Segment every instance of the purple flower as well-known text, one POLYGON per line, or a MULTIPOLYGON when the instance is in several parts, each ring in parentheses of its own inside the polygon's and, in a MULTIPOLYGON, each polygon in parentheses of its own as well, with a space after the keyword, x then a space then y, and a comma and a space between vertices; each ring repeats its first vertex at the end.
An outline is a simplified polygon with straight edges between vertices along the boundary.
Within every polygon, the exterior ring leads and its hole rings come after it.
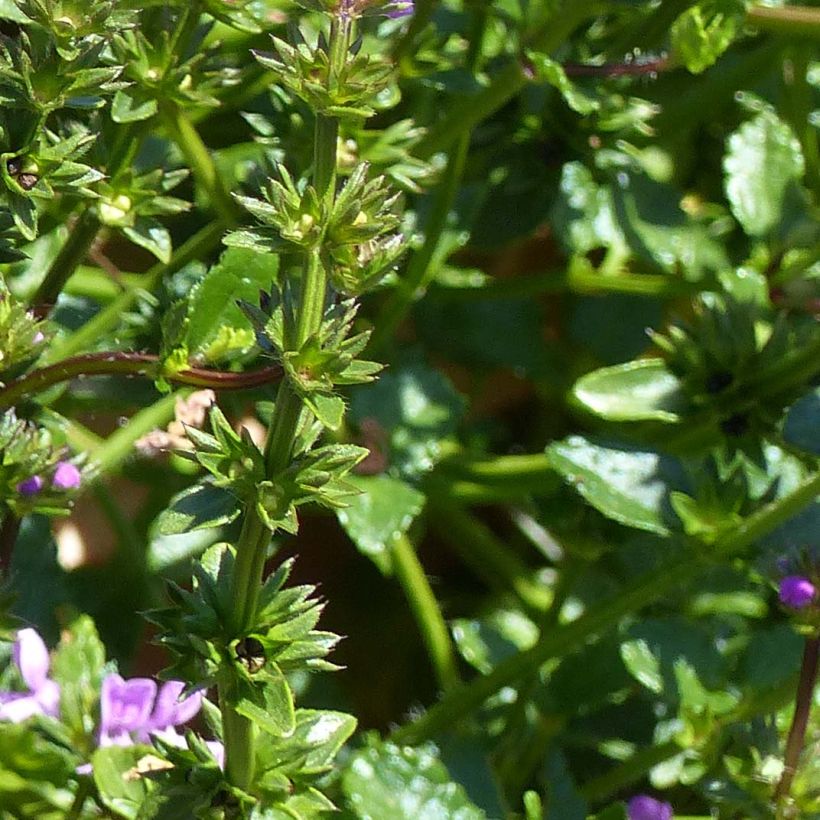
MULTIPOLYGON (((101 717, 99 737, 100 746, 115 745, 127 746, 135 742, 150 743, 153 736, 182 749, 186 746, 185 738, 175 728, 193 719, 202 707, 202 692, 196 692, 181 700, 179 698, 185 686, 182 681, 168 681, 158 688, 153 680, 145 678, 124 679, 116 673, 111 673, 103 680, 101 692, 101 717)), ((224 767, 224 745, 217 741, 206 741, 207 746, 220 767, 224 767)))
POLYGON ((60 690, 59 685, 48 677, 50 663, 48 649, 36 630, 32 628, 26 628, 18 631, 13 650, 13 659, 29 691, 24 693, 10 692, 0 692, 0 720, 6 720, 17 723, 37 714, 41 714, 56 717, 59 711, 60 690))
POLYGON ((637 795, 629 800, 627 807, 627 813, 629 820, 672 820, 673 816, 673 811, 672 806, 668 803, 660 801, 646 795, 637 795))
POLYGON ((118 674, 112 672, 103 680, 101 692, 101 710, 100 745, 129 745, 136 741, 149 743, 151 734, 169 735, 169 729, 174 734, 173 728, 191 720, 201 708, 202 694, 197 692, 182 700, 178 699, 185 686, 181 681, 168 681, 158 690, 155 681, 145 678, 136 678, 125 680, 118 674))
POLYGON ((401 0, 394 0, 394 2, 389 3, 386 8, 385 11, 386 16, 394 19, 412 15, 414 11, 414 2, 411 0, 404 2, 401 0))
POLYGON ((52 485, 55 489, 62 490, 69 490, 79 488, 81 481, 81 474, 78 468, 70 462, 66 461, 60 461, 57 465, 56 469, 52 478, 52 485))
POLYGON ((42 490, 44 483, 42 478, 38 475, 34 475, 17 484, 17 492, 24 497, 30 497, 36 495, 42 490))
POLYGON ((795 609, 801 609, 811 605, 817 594, 817 590, 815 586, 809 579, 802 576, 791 575, 793 576, 787 576, 781 580, 779 588, 779 599, 786 606, 795 609))

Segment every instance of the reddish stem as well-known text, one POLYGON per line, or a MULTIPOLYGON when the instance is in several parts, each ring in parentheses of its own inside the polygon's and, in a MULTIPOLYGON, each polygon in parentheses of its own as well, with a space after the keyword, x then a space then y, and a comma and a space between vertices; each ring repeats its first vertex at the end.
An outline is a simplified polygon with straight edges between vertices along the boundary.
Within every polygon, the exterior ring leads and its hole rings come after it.
POLYGON ((30 372, 10 382, 0 393, 0 409, 11 407, 19 400, 59 383, 73 378, 97 375, 137 375, 155 378, 161 376, 170 382, 218 390, 236 390, 252 388, 280 380, 283 370, 277 365, 243 373, 226 372, 194 367, 171 374, 161 373, 159 356, 151 354, 119 352, 102 352, 76 356, 30 372))

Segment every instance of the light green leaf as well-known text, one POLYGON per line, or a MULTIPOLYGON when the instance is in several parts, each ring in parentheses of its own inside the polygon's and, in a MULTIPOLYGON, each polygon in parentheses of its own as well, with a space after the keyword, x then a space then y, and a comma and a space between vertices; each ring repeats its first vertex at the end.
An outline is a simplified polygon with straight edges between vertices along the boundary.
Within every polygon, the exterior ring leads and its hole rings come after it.
POLYGON ((656 452, 599 444, 579 436, 573 436, 549 446, 546 451, 552 466, 593 506, 606 516, 626 525, 666 536, 678 521, 669 506, 669 492, 684 486, 683 472, 679 463, 656 452))
POLYGON ((138 103, 127 91, 119 90, 114 95, 111 106, 111 118, 118 123, 126 123, 144 120, 154 115, 159 108, 155 99, 148 99, 138 103))
POLYGON ((276 737, 290 736, 295 729, 296 721, 293 694, 284 676, 280 675, 266 675, 262 685, 254 687, 254 697, 242 697, 234 704, 237 712, 251 720, 264 731, 276 737))
POLYGON ((744 11, 742 3, 731 0, 706 0, 688 9, 676 19, 671 28, 671 40, 674 53, 679 57, 690 72, 697 74, 711 66, 733 41, 743 20, 744 11))
POLYGON ((659 661, 645 640, 639 639, 622 643, 620 650, 623 662, 630 673, 636 680, 652 692, 659 693, 663 692, 664 684, 659 661))
POLYGON ((385 575, 392 575, 392 562, 390 554, 391 543, 399 536, 405 533, 423 508, 425 499, 423 494, 405 482, 385 475, 375 476, 349 476, 347 481, 359 490, 359 494, 352 497, 344 508, 337 511, 337 516, 342 526, 361 552, 372 560, 385 575))
POLYGON ((221 326, 226 325, 237 328, 252 330, 251 324, 236 303, 240 299, 256 305, 260 290, 269 291, 278 271, 278 257, 241 248, 229 248, 193 290, 188 302, 188 320, 184 341, 192 355, 206 348, 218 334, 221 326))
POLYGON ((172 249, 171 237, 166 228, 157 220, 151 217, 143 216, 136 216, 133 227, 123 227, 123 233, 133 242, 149 251, 162 262, 166 263, 170 260, 172 249))
POLYGON ((677 377, 671 373, 663 360, 655 358, 630 362, 597 370, 582 377, 573 388, 573 395, 584 407, 602 418, 613 421, 634 421, 651 420, 674 423, 681 420, 680 412, 686 408, 686 400, 677 377))
POLYGON ((127 777, 126 773, 136 768, 140 760, 149 754, 156 754, 152 747, 141 745, 132 746, 109 746, 97 748, 92 757, 93 777, 103 804, 119 816, 134 820, 138 816, 140 809, 152 787, 151 780, 143 777, 127 777))
POLYGON ((584 115, 590 114, 599 108, 599 104, 596 100, 585 93, 569 80, 561 64, 542 53, 530 51, 527 56, 536 71, 538 80, 548 83, 557 89, 571 108, 578 113, 584 115))
POLYGON ((785 207, 804 171, 804 161, 799 142, 790 127, 769 110, 765 110, 746 122, 729 137, 724 164, 726 194, 735 216, 749 235, 759 237, 772 233, 783 221, 785 207))

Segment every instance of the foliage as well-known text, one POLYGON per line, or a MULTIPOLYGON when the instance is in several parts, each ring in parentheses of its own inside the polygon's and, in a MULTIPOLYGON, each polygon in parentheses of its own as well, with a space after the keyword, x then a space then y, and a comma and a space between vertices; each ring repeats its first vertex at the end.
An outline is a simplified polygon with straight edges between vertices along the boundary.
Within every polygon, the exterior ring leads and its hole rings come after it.
POLYGON ((320 818, 559 818, 820 817, 816 654, 820 645, 820 495, 818 413, 820 275, 817 14, 815 5, 726 0, 296 0, 88 0, 0 0, 0 633, 5 641, 0 674, 0 810, 22 818, 320 818))

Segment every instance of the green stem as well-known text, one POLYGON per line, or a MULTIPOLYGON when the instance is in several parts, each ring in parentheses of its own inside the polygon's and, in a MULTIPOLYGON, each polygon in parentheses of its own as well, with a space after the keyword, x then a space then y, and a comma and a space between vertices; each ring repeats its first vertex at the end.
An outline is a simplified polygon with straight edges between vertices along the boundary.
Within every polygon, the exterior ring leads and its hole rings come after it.
POLYGON ((223 183, 212 157, 212 152, 202 140, 197 130, 181 107, 171 103, 160 106, 163 120, 174 142, 178 145, 192 170, 196 180, 206 193, 211 205, 225 223, 229 225, 235 224, 238 212, 238 208, 223 183))
POLYGON ((535 646, 502 662, 489 674, 457 687, 413 723, 400 727, 393 735, 398 742, 414 744, 434 736, 481 707, 485 700, 506 686, 512 686, 549 660, 563 657, 591 639, 616 626, 621 618, 680 590, 711 566, 711 562, 736 555, 792 517, 815 499, 820 491, 820 472, 803 482, 789 494, 768 504, 706 550, 694 556, 688 551, 670 560, 663 566, 631 582, 615 596, 590 609, 578 619, 542 635, 535 646))
POLYGON ((820 661, 820 636, 814 636, 806 639, 795 701, 795 709, 785 749, 783 773, 774 793, 773 799, 776 804, 778 820, 788 816, 787 809, 793 780, 798 768, 805 741, 805 736, 816 686, 820 661))
POLYGON ((406 535, 402 534, 392 542, 391 555, 396 576, 403 589, 420 631, 431 661, 439 687, 446 692, 460 683, 455 652, 446 624, 431 587, 413 545, 406 535))
POLYGON ((438 486, 428 497, 428 506, 432 515, 432 522, 437 531, 458 553, 464 562, 481 578, 492 587, 502 590, 511 589, 530 612, 542 613, 549 607, 552 597, 550 590, 533 580, 533 572, 496 538, 490 530, 449 498, 444 485, 438 486))
POLYGON ((246 787, 251 781, 255 762, 253 741, 255 728, 248 719, 240 715, 230 706, 232 683, 230 673, 223 675, 218 684, 218 696, 222 718, 223 740, 225 751, 225 764, 228 780, 240 788, 246 787))
POLYGON ((786 99, 791 115, 791 124, 799 139, 805 160, 807 185, 814 190, 820 189, 820 149, 816 127, 810 120, 813 104, 813 89, 808 80, 811 56, 810 46, 805 43, 795 43, 784 60, 783 70, 786 99))
POLYGON ((783 6, 779 7, 755 6, 747 10, 747 19, 750 24, 761 30, 777 34, 782 34, 792 37, 820 39, 820 9, 806 6, 783 6))
POLYGON ((32 298, 32 303, 36 305, 50 305, 55 302, 63 287, 78 265, 83 262, 98 232, 100 224, 92 208, 88 205, 78 218, 66 241, 51 264, 43 280, 32 298))
POLYGON ((93 465, 100 474, 109 473, 130 455, 136 441, 153 430, 164 427, 174 418, 175 403, 178 397, 188 395, 189 389, 184 389, 163 397, 134 415, 125 426, 119 429, 107 438, 94 454, 93 465))
POLYGON ((45 361, 58 361, 93 346, 121 321, 124 313, 131 309, 138 299, 141 293, 155 289, 164 278, 171 275, 193 260, 201 258, 209 253, 218 245, 227 226, 222 220, 209 223, 177 249, 168 263, 157 263, 140 279, 140 283, 125 290, 89 321, 69 336, 50 345, 45 361))
POLYGON ((168 374, 163 373, 159 357, 155 355, 113 351, 76 356, 30 372, 9 383, 6 387, 0 390, 0 410, 12 406, 18 401, 60 383, 76 378, 98 375, 113 375, 142 376, 155 379, 161 376, 173 383, 217 390, 232 390, 252 388, 278 381, 283 373, 279 366, 264 367, 258 370, 242 373, 216 371, 203 368, 191 368, 168 374))
MULTIPOLYGON (((270 533, 261 521, 254 506, 246 509, 241 533, 236 545, 236 561, 232 585, 234 608, 232 615, 233 625, 240 633, 254 622, 262 582, 270 533)), ((287 378, 280 385, 268 435, 265 457, 268 477, 274 477, 289 465, 302 414, 302 400, 287 378)), ((230 781, 242 788, 253 781, 255 728, 249 720, 239 715, 228 705, 224 687, 219 694, 225 732, 226 768, 230 781)), ((326 275, 319 248, 307 251, 303 272, 294 348, 299 349, 308 338, 319 330, 323 318, 326 295, 326 275)), ((313 177, 312 182, 323 203, 325 216, 330 212, 335 194, 338 120, 319 115, 315 123, 313 177)), ((331 25, 330 42, 331 84, 335 83, 347 54, 351 33, 351 21, 334 18, 331 25)))

